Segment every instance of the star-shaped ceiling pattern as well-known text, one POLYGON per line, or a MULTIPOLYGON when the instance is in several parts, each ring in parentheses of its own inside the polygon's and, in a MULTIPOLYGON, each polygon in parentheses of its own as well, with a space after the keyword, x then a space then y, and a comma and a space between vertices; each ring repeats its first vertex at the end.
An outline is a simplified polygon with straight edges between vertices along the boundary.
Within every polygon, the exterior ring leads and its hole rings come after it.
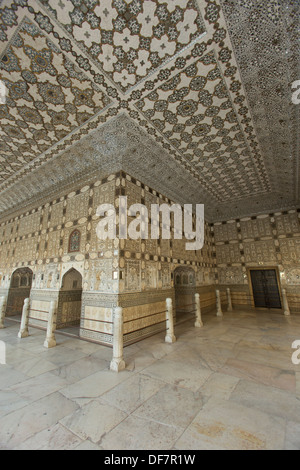
POLYGON ((273 0, 40 0, 5 0, 0 3, 0 77, 8 89, 6 105, 0 105, 1 128, 0 157, 0 213, 7 216, 19 203, 32 205, 64 184, 82 180, 98 169, 103 172, 123 168, 179 201, 205 203, 207 218, 212 221, 279 209, 296 207, 299 203, 298 109, 291 101, 291 84, 297 77, 299 50, 296 42, 298 2, 273 0), (22 189, 30 184, 27 200, 22 189), (86 137, 92 145, 87 153, 86 137), (64 167, 63 174, 55 169, 64 167))
POLYGON ((167 2, 163 0, 147 1, 134 0, 130 1, 117 0, 74 2, 70 1, 42 0, 47 9, 60 23, 64 28, 123 91, 134 85, 171 58, 203 33, 205 29, 196 1, 190 0, 171 0, 167 2))
MULTIPOLYGON (((13 174, 17 168, 37 157, 56 143, 62 140, 69 134, 105 108, 112 101, 63 55, 41 32, 36 26, 27 20, 24 20, 20 29, 2 58, 2 80, 6 85, 8 92, 7 104, 0 106, 1 129, 0 134, 1 138, 0 149, 7 176, 13 174)), ((5 174, 1 174, 0 182, 5 182, 5 174)))

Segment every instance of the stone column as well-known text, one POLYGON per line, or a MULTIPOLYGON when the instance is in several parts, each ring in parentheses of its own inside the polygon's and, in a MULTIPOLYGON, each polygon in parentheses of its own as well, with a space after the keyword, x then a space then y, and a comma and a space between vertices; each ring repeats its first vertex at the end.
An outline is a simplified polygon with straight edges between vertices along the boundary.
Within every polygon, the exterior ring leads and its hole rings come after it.
POLYGON ((4 327, 4 320, 6 311, 7 301, 6 297, 2 296, 0 299, 0 329, 3 329, 4 327))
POLYGON ((174 327, 173 308, 172 299, 167 297, 166 302, 166 306, 167 310, 166 314, 167 322, 166 321, 167 333, 165 338, 165 342, 169 343, 173 343, 176 342, 176 338, 174 334, 174 327))
POLYGON ((220 291, 218 290, 216 290, 216 300, 217 312, 217 316, 222 317, 223 315, 221 304, 221 300, 220 291))
POLYGON ((126 365, 123 356, 123 309, 120 307, 116 307, 115 310, 114 320, 113 343, 113 358, 110 365, 110 370, 115 372, 119 372, 125 369, 126 365))
POLYGON ((228 306, 227 311, 231 311, 229 312, 233 311, 232 303, 231 294, 230 288, 227 288, 227 292, 228 306))
POLYGON ((196 321, 194 326, 197 327, 203 327, 203 324, 201 316, 200 296, 197 292, 195 295, 196 313, 196 321))
POLYGON ((56 301, 51 301, 50 305, 50 309, 48 315, 48 320, 46 338, 44 343, 44 347, 47 348, 52 348, 56 346, 56 341, 54 333, 56 329, 57 311, 57 306, 56 301))
POLYGON ((285 316, 289 316, 290 315, 290 311, 287 298, 286 289, 282 289, 282 296, 283 302, 284 314, 285 316))
POLYGON ((24 338, 29 336, 28 325, 29 319, 30 303, 30 299, 28 298, 24 300, 24 303, 22 313, 21 323, 20 330, 18 334, 19 339, 20 338, 24 338))

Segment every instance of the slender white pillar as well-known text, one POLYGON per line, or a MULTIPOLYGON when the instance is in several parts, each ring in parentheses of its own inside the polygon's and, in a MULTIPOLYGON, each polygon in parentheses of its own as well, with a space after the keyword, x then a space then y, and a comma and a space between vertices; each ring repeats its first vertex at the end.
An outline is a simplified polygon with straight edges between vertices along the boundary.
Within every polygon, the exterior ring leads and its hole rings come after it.
POLYGON ((284 313, 285 316, 289 316, 290 315, 290 311, 288 303, 286 289, 282 289, 282 297, 283 301, 284 313))
POLYGON ((28 298, 24 300, 24 303, 22 313, 21 323, 20 330, 18 334, 19 339, 20 338, 24 338, 29 336, 28 325, 29 319, 30 303, 30 299, 28 298))
POLYGON ((57 312, 57 308, 56 301, 51 301, 50 305, 50 309, 48 315, 48 320, 46 338, 44 343, 44 347, 47 348, 52 348, 56 346, 56 341, 54 333, 56 329, 57 312))
POLYGON ((3 295, 0 299, 0 329, 3 329, 4 327, 4 320, 6 311, 7 301, 6 297, 4 296, 3 295))
POLYGON ((123 309, 120 307, 116 307, 115 310, 114 320, 113 343, 113 358, 110 365, 110 370, 115 372, 119 372, 125 369, 126 365, 123 356, 123 309))
POLYGON ((232 303, 231 294, 230 288, 227 288, 227 294, 228 306, 227 311, 233 311, 232 303))
POLYGON ((203 327, 203 324, 201 316, 201 309, 200 300, 200 296, 197 292, 195 295, 196 314, 196 321, 194 326, 197 327, 203 327))
POLYGON ((223 315, 221 304, 221 300, 220 291, 218 290, 216 290, 216 300, 217 312, 217 316, 222 317, 220 316, 224 316, 223 315))
POLYGON ((169 343, 173 343, 176 342, 176 338, 174 334, 174 327, 173 308, 172 298, 167 298, 166 301, 166 307, 167 311, 166 313, 167 323, 166 321, 167 333, 165 338, 165 342, 169 343))

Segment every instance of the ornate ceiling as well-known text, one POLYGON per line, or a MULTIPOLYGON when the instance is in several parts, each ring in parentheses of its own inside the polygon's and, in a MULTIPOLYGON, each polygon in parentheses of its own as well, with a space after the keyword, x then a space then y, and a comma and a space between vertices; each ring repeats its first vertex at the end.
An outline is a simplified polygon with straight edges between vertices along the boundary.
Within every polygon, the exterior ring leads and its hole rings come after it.
POLYGON ((0 1, 0 76, 8 91, 6 104, 0 104, 0 216, 4 217, 21 207, 37 204, 41 198, 56 194, 61 189, 92 177, 122 168, 173 199, 183 203, 205 203, 207 220, 214 221, 291 208, 299 207, 299 106, 292 103, 292 83, 299 78, 299 0, 13 0, 0 1))

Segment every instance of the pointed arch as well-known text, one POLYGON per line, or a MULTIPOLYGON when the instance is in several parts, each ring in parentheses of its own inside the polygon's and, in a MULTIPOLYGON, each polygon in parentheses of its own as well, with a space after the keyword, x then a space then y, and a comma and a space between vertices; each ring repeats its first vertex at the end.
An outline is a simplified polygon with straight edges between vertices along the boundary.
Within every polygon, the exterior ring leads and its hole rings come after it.
POLYGON ((26 267, 22 267, 15 270, 12 274, 10 280, 10 286, 8 294, 6 315, 11 316, 17 315, 21 315, 24 302, 25 299, 30 297, 31 290, 33 277, 33 272, 30 268, 26 267))
POLYGON ((71 326, 76 327, 80 325, 82 301, 82 293, 83 279, 81 273, 74 268, 71 268, 66 272, 62 278, 62 282, 60 291, 59 296, 58 304, 57 323, 57 329, 63 328, 71 326))
POLYGON ((174 278, 175 296, 176 314, 177 320, 182 319, 189 313, 193 310, 193 305, 195 300, 196 286, 196 274, 193 268, 185 266, 181 267, 176 268, 174 272, 174 278))

